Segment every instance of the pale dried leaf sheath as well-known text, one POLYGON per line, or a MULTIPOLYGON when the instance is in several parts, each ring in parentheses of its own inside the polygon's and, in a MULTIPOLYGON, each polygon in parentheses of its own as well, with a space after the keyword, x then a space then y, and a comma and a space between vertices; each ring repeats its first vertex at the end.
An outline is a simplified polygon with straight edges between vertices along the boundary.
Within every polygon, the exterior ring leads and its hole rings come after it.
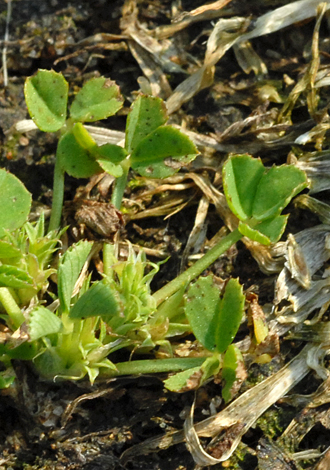
POLYGON ((106 143, 110 143, 119 145, 124 147, 125 141, 125 133, 123 132, 90 125, 84 125, 84 126, 95 140, 98 145, 102 145, 106 143))
POLYGON ((220 462, 215 458, 210 455, 203 449, 201 445, 197 434, 194 427, 193 422, 194 407, 195 403, 193 403, 189 415, 186 419, 184 425, 184 429, 187 447, 193 456, 195 462, 199 467, 203 467, 209 465, 214 465, 220 462))
POLYGON ((283 308, 279 313, 282 317, 278 321, 292 322, 297 323, 304 320, 310 312, 320 307, 330 299, 330 279, 328 278, 313 281, 312 277, 324 264, 330 257, 329 243, 330 233, 330 226, 322 224, 302 231, 296 234, 294 238, 295 242, 299 247, 298 260, 294 260, 290 251, 295 250, 291 242, 287 243, 287 252, 286 257, 288 261, 279 276, 276 282, 275 293, 275 305, 277 305, 283 300, 289 300, 292 306, 283 308), (303 270, 309 275, 302 275, 300 280, 295 279, 298 275, 295 271, 300 271, 299 261, 303 270), (301 287, 301 282, 309 279, 309 291, 301 287), (291 274, 292 270, 294 275, 291 274))
MULTIPOLYGON (((303 21, 308 18, 316 16, 318 4, 322 3, 318 0, 300 0, 280 7, 258 18, 252 31, 241 36, 238 42, 243 42, 247 40, 274 32, 296 23, 303 21)), ((330 8, 330 0, 326 0, 326 10, 330 8)))
MULTIPOLYGON (((111 143, 119 145, 124 146, 125 134, 124 132, 117 131, 95 126, 88 125, 84 125, 84 126, 96 141, 98 145, 102 145, 106 143, 111 143)), ((23 133, 38 129, 38 128, 31 118, 19 121, 15 125, 16 131, 23 133)))
POLYGON ((286 262, 285 265, 289 270, 293 278, 305 289, 309 289, 311 281, 311 276, 304 252, 295 238, 293 234, 288 234, 286 262))
MULTIPOLYGON (((295 206, 301 208, 308 209, 317 215, 322 223, 326 225, 330 225, 330 205, 324 202, 319 200, 312 197, 307 194, 302 194, 297 197, 294 202, 295 206)), ((329 249, 330 243, 330 238, 327 244, 327 248, 329 249)))
POLYGON ((284 253, 283 242, 279 242, 274 245, 266 246, 262 245, 247 238, 244 238, 243 241, 245 245, 249 250, 254 258, 257 262, 261 271, 266 274, 269 275, 280 272, 283 267, 284 263, 284 253))
POLYGON ((330 448, 328 448, 322 459, 319 462, 315 468, 315 470, 328 470, 330 467, 330 448))
POLYGON ((299 159, 295 164, 299 168, 306 172, 309 182, 310 187, 309 194, 312 194, 329 189, 330 189, 330 155, 328 150, 316 153, 308 154, 299 159))
POLYGON ((322 312, 324 305, 330 301, 330 278, 327 278, 316 281, 312 281, 310 289, 306 291, 305 289, 301 288, 295 292, 295 295, 289 295, 288 299, 292 305, 283 308, 278 314, 277 321, 281 323, 292 323, 296 324, 301 323, 307 319, 310 313, 320 308, 322 312))
POLYGON ((266 65, 259 56, 254 50, 250 42, 246 40, 246 42, 234 44, 233 48, 237 62, 245 73, 248 74, 252 71, 256 75, 260 75, 267 74, 268 72, 266 65))

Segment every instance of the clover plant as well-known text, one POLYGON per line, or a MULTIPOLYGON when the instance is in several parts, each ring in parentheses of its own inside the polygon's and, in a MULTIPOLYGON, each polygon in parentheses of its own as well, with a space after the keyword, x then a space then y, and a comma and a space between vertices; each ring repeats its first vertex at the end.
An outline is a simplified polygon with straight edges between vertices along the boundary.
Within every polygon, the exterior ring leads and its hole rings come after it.
POLYGON ((50 230, 59 229, 64 195, 64 172, 76 178, 87 178, 104 170, 117 178, 112 198, 113 203, 119 210, 127 181, 128 172, 131 167, 143 176, 162 178, 172 175, 181 167, 194 159, 198 152, 190 139, 175 128, 166 125, 167 115, 165 106, 161 99, 141 94, 132 105, 126 127, 125 148, 109 143, 98 146, 83 124, 104 119, 115 114, 124 104, 118 86, 110 80, 103 77, 94 78, 88 81, 76 95, 69 109, 69 115, 67 119, 68 84, 63 76, 55 71, 39 70, 34 76, 27 78, 24 88, 25 98, 30 115, 39 129, 46 132, 55 132, 61 130, 61 136, 58 144, 54 174, 53 200, 50 230))
POLYGON ((67 119, 68 85, 63 76, 53 71, 41 70, 25 82, 25 94, 29 112, 39 128, 46 132, 60 131, 54 174, 53 205, 49 231, 46 235, 43 216, 36 224, 26 223, 31 204, 30 196, 22 184, 11 175, 0 169, 0 203, 9 210, 0 217, 0 302, 3 308, 1 316, 10 331, 18 330, 8 340, 0 342, 0 359, 6 367, 0 376, 0 388, 9 386, 13 381, 12 359, 31 360, 41 376, 51 379, 62 378, 78 380, 87 375, 92 384, 98 375, 111 377, 119 375, 162 372, 180 372, 164 381, 169 390, 182 391, 199 386, 212 375, 221 373, 225 383, 222 393, 226 402, 231 398, 230 390, 235 379, 237 365, 242 358, 233 341, 243 317, 244 296, 238 280, 230 279, 221 295, 211 276, 197 278, 228 248, 244 236, 266 245, 280 240, 288 218, 280 213, 295 195, 307 186, 306 174, 294 166, 284 165, 267 169, 260 160, 246 155, 230 155, 223 167, 223 186, 228 205, 237 218, 237 229, 225 237, 190 268, 156 292, 151 292, 150 283, 160 266, 148 262, 142 250, 136 255, 130 246, 127 261, 119 260, 116 245, 104 244, 103 251, 104 272, 93 283, 87 266, 93 253, 93 243, 83 240, 70 247, 60 259, 56 269, 50 265, 51 258, 58 245, 65 173, 78 178, 87 177, 104 170, 117 178, 111 202, 120 207, 130 168, 144 176, 160 178, 169 176, 196 156, 197 151, 193 143, 178 130, 168 125, 165 104, 157 98, 140 94, 133 103, 127 120, 124 148, 111 144, 98 146, 82 124, 106 118, 116 113, 124 104, 117 85, 104 77, 95 78, 86 83, 74 98, 67 119), (198 357, 176 357, 171 338, 192 332, 203 349, 198 357), (118 363, 111 362, 111 353, 128 347, 134 360, 118 363), (48 291, 48 278, 52 273, 57 278, 57 293, 48 291), (156 354, 156 359, 135 360, 135 354, 139 352, 156 354), (44 298, 46 291, 52 301, 48 306, 44 298))
POLYGON ((236 279, 230 279, 226 286, 223 296, 219 298, 219 289, 213 285, 212 276, 200 277, 189 289, 185 297, 185 305, 184 309, 192 330, 196 338, 212 355, 205 360, 202 365, 179 373, 165 380, 165 386, 172 391, 185 391, 192 383, 195 388, 205 382, 209 377, 218 373, 223 366, 222 375, 226 382, 223 391, 223 396, 227 402, 230 398, 230 389, 236 378, 237 359, 240 355, 238 348, 231 344, 237 332, 243 316, 245 299, 242 291, 242 287, 236 279))
POLYGON ((228 158, 223 167, 223 186, 228 205, 239 221, 238 228, 226 236, 191 267, 154 294, 158 306, 163 301, 199 275, 230 247, 244 236, 265 245, 276 242, 281 238, 286 226, 288 215, 281 215, 282 210, 286 207, 294 196, 307 187, 307 181, 306 174, 293 165, 274 166, 269 169, 265 168, 260 159, 255 159, 248 155, 233 155, 228 158))
MULTIPOLYGON (((58 296, 53 296, 53 302, 48 308, 40 303, 47 284, 47 278, 54 270, 47 265, 58 241, 54 232, 45 235, 43 218, 34 226, 27 221, 19 231, 6 232, 0 242, 0 255, 2 243, 9 258, 6 262, 8 272, 5 287, 0 289, 0 300, 5 310, 3 317, 11 330, 24 326, 26 337, 17 341, 13 339, 0 347, 1 360, 7 367, 1 377, 0 387, 9 386, 13 379, 10 364, 13 358, 32 360, 40 375, 47 378, 81 379, 87 374, 92 384, 98 375, 109 376, 146 373, 184 371, 165 380, 165 386, 171 390, 181 391, 199 386, 212 375, 221 372, 225 383, 222 394, 227 402, 230 398, 230 390, 236 376, 235 371, 241 356, 233 341, 243 315, 244 297, 238 280, 230 279, 221 298, 210 277, 200 278, 184 294, 190 281, 198 276, 233 243, 241 238, 248 227, 253 238, 265 243, 279 239, 287 219, 280 214, 293 196, 306 186, 306 175, 301 171, 288 165, 267 170, 260 161, 246 155, 228 157, 223 172, 225 192, 229 206, 240 220, 239 227, 185 272, 152 295, 150 288, 151 281, 159 266, 147 261, 142 251, 136 255, 131 247, 127 261, 119 261, 115 246, 105 244, 103 252, 104 268, 103 279, 92 283, 86 267, 92 248, 92 242, 82 241, 69 248, 60 260, 57 270, 58 296), (174 357, 170 338, 192 332, 205 350, 199 357, 174 357), (111 353, 122 348, 128 348, 133 352, 152 352, 156 346, 160 347, 165 358, 139 360, 117 363, 111 362, 111 353), (240 177, 239 163, 258 169, 251 185, 249 178, 240 177), (280 176, 281 185, 273 187, 270 177, 273 173, 276 184, 280 176), (20 309, 34 300, 25 314, 20 309), (39 263, 30 263, 35 257, 39 263)), ((24 212, 27 217, 28 204, 24 212)))
MULTIPOLYGON (((168 338, 192 331, 205 349, 205 355, 198 358, 171 358, 158 360, 133 361, 115 364, 116 370, 110 369, 105 373, 112 375, 160 372, 183 369, 185 372, 169 379, 165 386, 173 390, 183 390, 193 375, 195 384, 200 384, 223 367, 222 373, 226 383, 223 393, 226 400, 230 399, 230 387, 233 382, 235 369, 240 358, 240 353, 232 343, 242 317, 244 300, 241 288, 237 280, 230 280, 221 300, 217 288, 213 286, 211 278, 201 278, 188 291, 184 299, 184 293, 187 286, 192 279, 197 277, 219 256, 246 232, 246 226, 252 227, 253 238, 265 244, 276 241, 281 237, 288 217, 280 215, 283 208, 290 202, 291 198, 307 185, 305 173, 294 167, 285 165, 266 169, 260 161, 246 155, 230 156, 224 166, 223 173, 225 192, 228 203, 234 212, 243 223, 193 266, 151 296, 149 283, 157 268, 153 265, 153 272, 145 279, 144 266, 137 266, 141 261, 146 262, 142 255, 135 256, 131 253, 127 262, 119 262, 115 255, 113 246, 106 245, 104 253, 105 267, 105 279, 99 282, 84 294, 89 302, 80 301, 81 307, 73 307, 70 316, 79 319, 99 313, 110 329, 110 335, 123 334, 121 347, 128 347, 150 351, 156 345, 165 345, 168 338), (239 172, 240 164, 258 169, 252 182, 248 178, 242 178, 239 172), (95 306, 99 295, 103 300, 103 306, 95 306), (194 359, 198 362, 192 366, 190 362, 194 359), (95 288, 95 295, 91 292, 95 288), (200 377, 196 381, 196 374, 200 377)), ((172 352, 169 344, 167 351, 172 352)))

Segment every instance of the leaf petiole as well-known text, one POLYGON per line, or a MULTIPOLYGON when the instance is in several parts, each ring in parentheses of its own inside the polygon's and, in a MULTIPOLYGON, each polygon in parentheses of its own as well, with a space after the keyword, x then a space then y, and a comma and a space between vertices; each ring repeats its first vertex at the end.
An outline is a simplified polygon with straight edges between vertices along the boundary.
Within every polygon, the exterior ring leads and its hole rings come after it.
POLYGON ((49 226, 49 231, 58 230, 60 227, 64 197, 64 185, 65 175, 64 171, 61 166, 59 158, 56 158, 55 163, 54 174, 52 206, 50 221, 49 226))
POLYGON ((2 304, 11 320, 12 325, 16 329, 20 327, 25 320, 25 318, 22 312, 11 293, 9 289, 5 287, 0 287, 0 303, 2 304))
POLYGON ((127 185, 128 173, 131 165, 130 158, 127 158, 119 164, 122 166, 123 172, 122 176, 118 177, 115 181, 114 188, 111 199, 111 203, 113 204, 116 209, 120 210, 121 205, 125 189, 126 189, 127 185))
POLYGON ((243 236, 238 229, 236 229, 225 237, 215 246, 211 249, 199 260, 192 266, 153 294, 153 296, 156 301, 157 306, 159 305, 176 292, 184 285, 186 285, 198 276, 221 256, 226 251, 235 243, 240 240, 243 236))

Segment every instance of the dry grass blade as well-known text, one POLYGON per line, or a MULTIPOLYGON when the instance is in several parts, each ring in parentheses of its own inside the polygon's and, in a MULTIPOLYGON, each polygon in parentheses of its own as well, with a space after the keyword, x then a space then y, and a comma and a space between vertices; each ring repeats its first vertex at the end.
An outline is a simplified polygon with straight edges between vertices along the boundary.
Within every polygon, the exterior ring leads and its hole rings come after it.
MULTIPOLYGON (((266 73, 266 67, 253 51, 247 40, 277 31, 299 21, 315 16, 317 13, 318 0, 302 0, 285 6, 281 7, 258 18, 252 31, 246 32, 248 26, 250 21, 245 18, 233 18, 226 20, 222 19, 218 21, 208 40, 204 63, 201 68, 178 86, 167 102, 169 113, 177 111, 184 103, 190 99, 199 91, 213 83, 213 67, 225 53, 229 49, 236 44, 236 51, 238 59, 246 71, 253 70, 258 73, 266 73)), ((319 12, 317 24, 315 29, 313 50, 314 58, 311 65, 311 75, 315 82, 315 77, 318 67, 318 54, 315 45, 318 39, 318 30, 321 19, 325 11, 330 7, 327 1, 319 12)), ((307 86, 300 83, 298 89, 294 91, 294 96, 301 92, 307 86)), ((314 96, 310 102, 313 109, 315 108, 315 90, 310 96, 314 96)), ((288 103, 293 103, 291 98, 288 103)))
POLYGON ((7 7, 6 22, 4 40, 4 44, 2 52, 2 59, 3 77, 3 81, 4 87, 8 87, 8 79, 7 58, 7 47, 6 43, 8 42, 9 38, 9 26, 11 18, 12 9, 12 5, 11 0, 7 0, 7 7))
POLYGON ((291 113, 301 93, 307 90, 307 103, 310 115, 314 117, 317 109, 317 97, 316 90, 314 85, 320 62, 318 46, 319 40, 319 31, 322 19, 327 8, 327 3, 321 3, 317 10, 317 19, 313 34, 312 51, 312 59, 303 77, 298 82, 289 95, 287 100, 283 107, 279 116, 278 121, 280 122, 286 118, 290 118, 291 113))
POLYGON ((199 202, 197 211, 193 227, 189 235, 188 240, 181 258, 180 271, 181 272, 183 271, 188 258, 190 254, 194 254, 198 252, 202 246, 205 240, 207 227, 206 220, 207 215, 209 206, 209 201, 206 196, 202 196, 199 202))
MULTIPOLYGON (((123 41, 117 43, 99 43, 94 45, 88 46, 82 49, 79 49, 58 59, 54 61, 54 66, 64 61, 72 59, 81 55, 87 51, 91 54, 89 59, 92 57, 93 53, 92 51, 102 50, 115 51, 127 51, 127 44, 123 41)), ((98 55, 98 57, 104 58, 104 55, 98 55)), ((88 66, 88 61, 84 68, 85 70, 88 66)))
MULTIPOLYGON (((317 15, 317 8, 321 2, 318 0, 298 0, 300 1, 293 2, 278 8, 258 18, 254 26, 253 30, 241 37, 240 41, 245 41, 257 37, 272 33, 279 30, 317 15)), ((330 8, 330 3, 328 0, 325 2, 326 6, 326 10, 330 8)))
POLYGON ((154 33, 156 37, 160 39, 164 38, 169 37, 196 22, 215 19, 223 15, 221 9, 233 0, 216 0, 218 1, 209 4, 203 5, 189 12, 182 13, 179 17, 175 18, 173 23, 170 25, 161 26, 155 29, 154 33))
POLYGON ((288 296, 288 300, 290 301, 291 305, 282 308, 278 313, 277 321, 281 323, 292 324, 299 324, 306 320, 313 311, 317 309, 321 309, 312 321, 317 321, 325 312, 324 308, 327 309, 330 298, 330 278, 325 278, 327 279, 316 281, 312 281, 310 289, 307 291, 301 288, 297 288, 297 283, 291 279, 292 284, 292 288, 290 284, 290 280, 286 281, 290 289, 294 290, 294 294, 288 296))
POLYGON ((297 197, 294 202, 295 206, 310 210, 312 212, 318 216, 320 220, 323 224, 330 225, 330 207, 327 203, 318 200, 306 194, 304 194, 297 197))
POLYGON ((178 212, 184 208, 189 202, 186 198, 173 197, 170 201, 161 204, 148 209, 143 210, 135 214, 130 214, 129 219, 132 220, 137 220, 146 218, 151 217, 167 216, 172 215, 178 212))
POLYGON ((116 389, 117 387, 108 388, 103 390, 96 390, 96 391, 80 395, 79 397, 69 403, 66 408, 61 418, 61 426, 62 428, 66 427, 73 414, 78 406, 87 401, 106 396, 111 394, 117 391, 116 389))
POLYGON ((208 87, 213 83, 214 73, 214 66, 220 59, 233 45, 248 28, 250 21, 245 18, 222 19, 218 21, 213 30, 208 41, 205 56, 204 63, 200 69, 189 77, 176 88, 173 93, 167 101, 167 106, 169 114, 171 114, 179 109, 186 102, 194 96, 198 92, 204 88, 208 87))
POLYGON ((157 96, 163 99, 167 98, 172 94, 172 90, 165 74, 160 67, 155 61, 148 51, 147 51, 141 46, 138 43, 131 40, 132 41, 128 41, 130 50, 133 56, 138 63, 145 77, 149 80, 151 89, 151 93, 153 96, 157 96))
POLYGON ((311 194, 330 189, 330 156, 329 151, 325 151, 312 154, 307 153, 303 156, 296 162, 296 166, 306 172, 309 182, 310 189, 309 193, 311 194))
POLYGON ((247 75, 252 72, 256 75, 262 75, 267 73, 267 67, 265 64, 254 50, 250 42, 246 40, 246 42, 234 44, 233 48, 237 62, 247 75))
POLYGON ((314 470, 328 470, 330 466, 330 448, 328 448, 326 452, 323 456, 319 463, 316 466, 314 470))
MULTIPOLYGON (((315 392, 309 395, 294 395, 283 400, 293 403, 303 404, 304 408, 300 412, 298 416, 292 420, 280 437, 277 442, 286 446, 289 442, 291 450, 297 448, 308 432, 309 432, 317 425, 323 424, 324 428, 328 428, 329 412, 329 408, 322 405, 328 404, 330 400, 329 386, 330 384, 329 377, 325 377, 325 379, 315 392)), ((319 455, 326 455, 328 448, 321 454, 319 450, 309 449, 304 451, 293 454, 295 459, 304 459, 321 457, 319 455), (307 454, 311 454, 314 453, 314 456, 307 454)))
POLYGON ((167 57, 166 50, 172 43, 161 44, 146 31, 139 23, 137 17, 137 9, 135 1, 129 0, 125 2, 123 9, 123 16, 121 20, 121 27, 124 35, 129 37, 128 45, 133 56, 138 63, 144 75, 150 82, 151 89, 154 96, 158 96, 164 99, 168 97, 172 92, 171 87, 164 71, 171 72, 182 72, 181 68, 167 57))

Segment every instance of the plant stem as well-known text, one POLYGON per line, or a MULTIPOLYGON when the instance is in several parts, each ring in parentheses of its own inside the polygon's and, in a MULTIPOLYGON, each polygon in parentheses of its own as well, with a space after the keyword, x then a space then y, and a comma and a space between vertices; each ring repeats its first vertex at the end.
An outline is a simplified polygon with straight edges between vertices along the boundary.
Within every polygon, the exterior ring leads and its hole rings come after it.
POLYGON ((193 358, 173 358, 163 359, 137 360, 119 363, 115 363, 117 371, 109 370, 104 373, 108 376, 134 375, 159 373, 170 372, 175 372, 185 370, 202 365, 206 358, 204 357, 197 357, 193 358))
POLYGON ((9 289, 5 287, 0 287, 0 301, 2 304, 11 320, 12 325, 16 329, 20 327, 25 320, 25 318, 21 310, 17 304, 9 289))
POLYGON ((225 237, 215 246, 211 249, 199 260, 192 266, 156 292, 153 295, 156 301, 157 305, 159 305, 176 292, 183 286, 187 285, 192 280, 198 276, 215 261, 220 256, 235 243, 241 239, 244 236, 236 229, 225 237))
POLYGON ((112 273, 112 265, 111 261, 113 252, 113 246, 108 243, 104 243, 103 246, 103 271, 105 275, 111 277, 112 273))
POLYGON ((121 205, 123 196, 127 185, 128 174, 130 166, 130 159, 128 158, 121 162, 121 163, 123 170, 123 175, 120 177, 116 179, 111 199, 111 203, 114 205, 116 209, 120 210, 121 205))
POLYGON ((54 174, 53 191, 52 208, 49 226, 49 231, 56 230, 60 228, 61 219, 64 196, 64 172, 61 167, 58 158, 56 158, 55 165, 54 174))

